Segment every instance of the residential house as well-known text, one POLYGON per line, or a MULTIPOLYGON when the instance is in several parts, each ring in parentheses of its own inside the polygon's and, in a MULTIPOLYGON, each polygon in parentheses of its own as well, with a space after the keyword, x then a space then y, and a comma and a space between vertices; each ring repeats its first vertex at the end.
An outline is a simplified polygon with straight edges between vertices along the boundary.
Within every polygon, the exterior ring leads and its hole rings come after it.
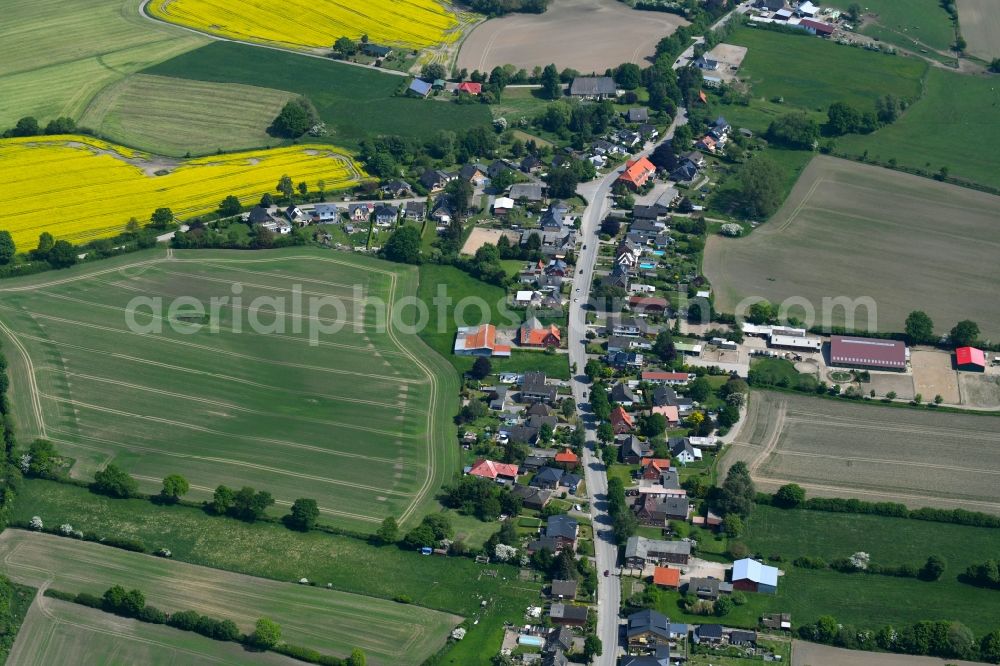
POLYGON ((555 463, 568 471, 575 469, 580 465, 580 457, 570 449, 568 447, 557 453, 554 459, 555 463))
POLYGON ((605 357, 606 364, 619 370, 634 370, 641 369, 645 361, 643 354, 635 352, 608 352, 605 357))
POLYGON ((293 224, 306 224, 306 217, 301 209, 293 204, 288 206, 284 211, 284 214, 288 221, 293 224))
POLYGON ((715 601, 723 593, 732 593, 732 585, 714 578, 692 577, 687 584, 686 593, 695 596, 700 599, 711 601, 715 601))
POLYGON ((571 274, 571 270, 568 264, 561 259, 551 259, 545 267, 544 272, 547 276, 566 277, 571 274))
POLYGON ((728 633, 728 641, 730 645, 740 647, 755 648, 757 641, 757 632, 750 630, 731 629, 728 633))
POLYGON ((433 86, 431 82, 424 81, 420 79, 414 79, 408 88, 407 93, 423 98, 426 98, 431 91, 433 86))
POLYGON ((607 344, 607 349, 609 353, 628 351, 639 347, 633 347, 633 342, 637 342, 639 339, 623 336, 613 335, 609 337, 607 344))
POLYGON ((516 201, 540 202, 544 199, 543 192, 543 186, 541 183, 531 182, 529 183, 519 183, 512 185, 509 191, 509 197, 516 201))
POLYGON ((437 224, 445 225, 450 224, 452 218, 452 214, 449 197, 441 195, 435 200, 434 209, 431 216, 437 224))
POLYGON ((690 398, 678 396, 674 390, 667 386, 658 386, 653 392, 652 401, 654 406, 676 406, 680 415, 685 415, 693 409, 693 402, 690 398))
POLYGON ((490 323, 477 326, 459 327, 456 336, 456 340, 453 351, 457 355, 491 356, 498 357, 509 357, 511 353, 511 346, 498 344, 496 340, 496 327, 490 323))
POLYGON ((510 397, 508 388, 505 386, 501 386, 495 388, 490 395, 490 401, 489 406, 491 410, 498 411, 503 411, 507 408, 510 397))
POLYGON ((797 27, 806 30, 809 34, 816 35, 823 37, 828 37, 834 34, 836 27, 835 25, 819 21, 814 20, 810 18, 806 18, 801 20, 797 27))
POLYGON ((705 644, 717 646, 723 644, 723 626, 716 624, 704 624, 696 627, 693 633, 693 642, 697 644, 705 644))
POLYGON ((637 268, 642 251, 639 247, 625 239, 618 247, 615 252, 615 263, 629 271, 633 271, 637 268))
POLYGON ((625 655, 621 657, 620 666, 670 666, 670 649, 668 645, 660 645, 651 655, 625 655))
POLYGON ((591 145, 591 149, 594 154, 602 156, 611 156, 628 154, 625 148, 619 145, 603 139, 596 139, 591 145))
POLYGON ((676 406, 668 405, 663 405, 661 406, 653 406, 650 411, 651 414, 658 414, 664 416, 669 427, 676 427, 680 421, 680 417, 678 409, 676 406))
POLYGON ((531 555, 542 550, 547 550, 555 554, 559 549, 559 545, 556 539, 544 536, 536 540, 529 542, 526 549, 528 554, 531 555))
POLYGON ((541 662, 541 666, 570 666, 570 663, 563 650, 557 650, 549 652, 542 655, 541 662))
POLYGON ((538 428, 527 425, 514 425, 502 428, 501 433, 506 435, 509 442, 520 444, 535 444, 539 433, 538 428))
POLYGON ((517 172, 519 169, 519 163, 515 163, 511 161, 502 159, 498 159, 491 163, 486 169, 486 175, 491 179, 495 179, 501 175, 504 171, 517 172))
POLYGON ((581 76, 575 78, 572 82, 570 88, 570 96, 601 100, 617 96, 617 85, 611 77, 585 77, 581 76))
POLYGON ((654 570, 652 581, 655 586, 675 590, 679 589, 680 585, 680 569, 668 567, 661 567, 657 566, 654 570))
POLYGON ((642 323, 633 317, 613 317, 608 317, 606 329, 608 335, 631 337, 638 337, 645 334, 646 330, 642 323))
POLYGON ((632 416, 625 411, 623 407, 617 406, 612 412, 610 416, 610 421, 615 434, 623 434, 633 432, 635 425, 632 416))
POLYGON ((682 157, 681 162, 691 164, 697 169, 704 168, 706 164, 705 156, 697 151, 690 151, 682 157))
POLYGON ((634 568, 642 568, 649 564, 659 566, 670 564, 687 565, 691 556, 691 543, 687 541, 671 541, 650 539, 633 534, 626 542, 625 555, 625 565, 634 568))
POLYGON ((549 594, 551 598, 558 599, 567 599, 572 600, 576 598, 578 587, 578 582, 574 580, 553 580, 550 586, 549 594))
POLYGON ((628 148, 634 148, 641 142, 642 138, 639 133, 628 129, 623 129, 616 133, 614 138, 622 145, 628 148))
POLYGON ((582 626, 586 624, 588 615, 588 607, 561 603, 553 603, 550 609, 549 615, 553 624, 557 624, 565 626, 582 626))
POLYGON ((394 179, 382 185, 380 189, 382 193, 390 197, 399 198, 409 195, 412 191, 411 185, 405 181, 398 179, 394 179))
POLYGON ((659 135, 659 131, 656 126, 648 123, 643 123, 638 127, 638 131, 644 140, 655 140, 659 135))
POLYGON ((663 386, 678 386, 687 384, 695 376, 691 373, 662 371, 658 370, 652 370, 650 371, 644 371, 641 376, 642 381, 663 386))
POLYGON ((558 627, 551 631, 546 639, 544 650, 546 652, 557 652, 555 651, 568 652, 573 648, 574 636, 571 630, 566 627, 558 627))
POLYGON ((778 569, 748 558, 744 558, 734 562, 732 570, 732 585, 735 590, 769 593, 775 593, 778 582, 778 569))
POLYGON ((389 227, 395 224, 397 220, 399 211, 396 207, 389 205, 380 205, 375 208, 372 215, 375 224, 380 227, 389 227))
POLYGON ((664 526, 668 520, 687 520, 690 508, 687 498, 680 498, 647 494, 642 497, 637 514, 640 521, 644 524, 656 526, 664 526))
POLYGON ((549 417, 553 416, 552 409, 546 404, 541 402, 537 402, 530 405, 524 412, 527 417, 537 416, 540 417, 549 417))
POLYGON ((440 170, 427 169, 420 176, 419 181, 426 189, 432 193, 441 192, 449 182, 457 177, 456 176, 440 170))
POLYGON ((687 624, 683 623, 672 623, 670 625, 670 638, 673 640, 687 639, 689 629, 687 624))
POLYGON ((521 465, 521 468, 527 471, 536 471, 541 468, 549 465, 554 460, 554 456, 550 457, 532 454, 527 456, 526 457, 521 465))
POLYGON ((579 530, 577 521, 566 514, 558 514, 549 517, 546 525, 545 536, 556 539, 560 546, 560 548, 565 547, 575 550, 577 537, 579 530))
POLYGON ((638 475, 640 479, 651 480, 659 480, 662 474, 672 469, 671 460, 664 458, 642 458, 639 464, 643 467, 639 471, 638 475))
POLYGON ((628 289, 629 285, 629 269, 622 265, 616 263, 613 268, 610 274, 602 277, 602 284, 606 287, 618 288, 623 289, 628 289))
POLYGON ((493 203, 493 209, 494 215, 501 216, 506 216, 514 207, 515 203, 513 199, 508 197, 497 197, 493 203))
POLYGON ((546 376, 544 372, 529 371, 524 374, 520 393, 522 402, 535 402, 539 401, 551 403, 555 400, 557 393, 557 386, 546 384, 546 376))
POLYGON ((668 618, 663 614, 651 609, 645 609, 629 615, 627 619, 627 626, 625 631, 627 647, 629 652, 653 652, 657 646, 669 645, 670 637, 669 627, 670 623, 668 618))
POLYGON ((698 168, 689 162, 682 162, 675 170, 670 173, 670 179, 679 183, 688 183, 694 180, 697 176, 698 168))
POLYGON ((313 223, 325 224, 337 222, 339 216, 339 207, 335 204, 321 203, 315 205, 312 215, 312 219, 313 223))
POLYGON ((639 464, 642 459, 652 456, 653 450, 651 444, 645 441, 641 440, 635 435, 630 435, 620 440, 619 453, 620 460, 625 464, 639 464))
POLYGON ((459 171, 459 178, 468 182, 477 187, 481 187, 487 182, 487 167, 480 164, 472 163, 463 165, 459 171))
POLYGON ((628 122, 633 123, 645 123, 649 118, 649 110, 645 107, 640 107, 638 108, 633 108, 629 109, 625 112, 625 116, 628 122))
POLYGON ((559 231, 565 226, 572 224, 572 219, 569 215, 569 207, 565 204, 558 202, 553 202, 543 214, 540 219, 540 225, 543 230, 550 231, 559 231))
POLYGON ((501 463, 486 459, 478 459, 465 472, 470 475, 502 483, 512 483, 516 482, 518 475, 518 466, 514 464, 501 463))
POLYGON ((661 315, 666 312, 669 306, 669 302, 665 298, 653 297, 632 296, 627 300, 631 311, 639 313, 652 314, 661 315))
POLYGON ((384 58, 388 56, 392 53, 392 49, 390 47, 368 42, 362 42, 359 46, 361 53, 370 57, 379 58, 384 58))
POLYGON ((367 221, 374 209, 374 204, 367 202, 361 203, 348 204, 348 219, 354 222, 358 222, 367 221))
POLYGON ((456 94, 465 93, 472 95, 480 95, 482 91, 482 84, 475 82, 460 82, 456 89, 456 94))
POLYGON ((697 142, 696 146, 700 149, 705 150, 712 153, 716 152, 718 141, 710 135, 706 135, 697 142))
POLYGON ((519 329, 518 341, 521 346, 528 347, 544 348, 553 347, 558 348, 561 344, 561 333, 559 329, 556 325, 542 326, 537 318, 531 317, 523 323, 519 329))
POLYGON ((700 69, 708 71, 716 71, 719 67, 719 61, 703 56, 698 57, 694 62, 694 65, 700 69))
POLYGON ((252 208, 247 215, 246 220, 251 225, 263 225, 274 222, 274 218, 267 209, 259 205, 252 208))
POLYGON ((639 235, 646 239, 654 237, 665 230, 665 224, 659 221, 668 216, 668 209, 657 204, 650 206, 635 206, 633 209, 633 221, 629 227, 629 233, 639 235))
POLYGON ((521 171, 525 173, 534 173, 540 171, 543 166, 543 162, 533 155, 528 155, 522 159, 519 166, 521 171))
POLYGON ((683 437, 677 438, 670 438, 668 444, 671 454, 678 463, 685 464, 689 464, 702 459, 703 455, 701 450, 691 445, 689 438, 683 437))
POLYGON ((405 219, 413 221, 422 221, 426 215, 427 206, 425 202, 421 201, 409 201, 405 203, 404 214, 405 219))
MULTIPOLYGON (((529 509, 540 510, 546 506, 552 497, 552 493, 548 490, 532 486, 514 485, 511 489, 511 493, 516 497, 521 498, 524 507, 529 509)), ((524 466, 527 467, 527 459, 524 466)))
POLYGON ((656 172, 656 167, 645 157, 640 157, 639 159, 627 161, 625 169, 618 179, 628 187, 633 190, 638 190, 642 188, 656 172))
POLYGON ((761 619, 761 625, 765 628, 786 631, 790 631, 792 627, 789 613, 785 613, 764 614, 761 619))
POLYGON ((622 406, 629 407, 634 405, 640 402, 639 398, 635 395, 625 382, 619 382, 612 388, 610 396, 611 402, 617 403, 622 406))
POLYGON ((530 486, 548 490, 557 490, 560 486, 565 473, 564 470, 556 467, 542 467, 529 482, 530 486))

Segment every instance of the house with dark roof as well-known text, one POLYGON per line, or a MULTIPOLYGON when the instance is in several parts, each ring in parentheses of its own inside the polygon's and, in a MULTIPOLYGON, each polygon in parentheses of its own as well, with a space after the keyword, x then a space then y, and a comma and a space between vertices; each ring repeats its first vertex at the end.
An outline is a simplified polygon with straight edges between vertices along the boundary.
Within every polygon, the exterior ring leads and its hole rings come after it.
POLYGON ((694 577, 689 579, 686 588, 686 593, 698 597, 696 598, 712 601, 718 599, 721 593, 732 593, 732 585, 714 578, 708 578, 694 577))
POLYGON ((648 564, 656 565, 675 564, 684 565, 688 564, 692 551, 690 542, 680 541, 671 541, 651 539, 633 534, 627 541, 624 556, 626 565, 635 568, 642 568, 648 564))
POLYGON ((367 202, 360 203, 353 203, 348 205, 348 217, 351 221, 356 222, 367 221, 374 209, 374 204, 367 202))
POLYGON ((561 603, 553 603, 550 609, 549 616, 553 624, 557 624, 567 626, 582 626, 586 623, 588 615, 588 607, 561 603))
POLYGON ((433 85, 431 82, 424 81, 420 79, 414 79, 411 83, 407 90, 407 93, 419 97, 424 98, 431 92, 433 85))
POLYGON ((566 547, 575 550, 576 542, 578 534, 578 524, 576 520, 565 514, 558 514, 549 517, 547 521, 545 532, 545 536, 556 539, 561 547, 566 547))
POLYGON ((509 198, 518 201, 539 202, 544 199, 543 192, 543 184, 532 182, 530 183, 519 183, 512 185, 509 191, 509 198))
POLYGON ((550 586, 549 596, 555 599, 575 599, 577 594, 578 584, 577 580, 553 580, 550 586))
POLYGON ((541 661, 541 666, 570 666, 570 662, 562 650, 554 650, 556 651, 549 652, 543 655, 541 661))
POLYGON ((419 182, 428 190, 432 193, 442 191, 448 183, 457 177, 441 170, 427 169, 420 175, 419 182))
POLYGON ((628 269, 624 266, 616 263, 613 268, 610 274, 603 277, 601 282, 604 286, 624 289, 628 289, 630 280, 628 269))
POLYGON ((535 155, 528 155, 522 159, 519 166, 521 171, 525 173, 531 173, 539 171, 544 166, 541 160, 539 160, 535 155))
POLYGON ((459 171, 459 178, 469 182, 475 186, 483 186, 487 180, 487 169, 484 165, 473 163, 462 165, 459 171))
POLYGON ((393 50, 389 47, 369 42, 363 42, 358 46, 361 53, 370 57, 379 58, 384 58, 391 54, 393 50))
POLYGON ((728 633, 728 641, 730 645, 741 647, 756 647, 757 639, 757 632, 749 630, 733 629, 728 633))
POLYGON ((541 401, 550 403, 554 401, 557 395, 557 386, 546 384, 546 376, 544 372, 531 371, 524 373, 524 379, 522 380, 520 394, 522 402, 530 402, 541 401))
POLYGON ((559 488, 563 477, 565 473, 563 469, 555 467, 546 467, 540 468, 528 485, 544 489, 555 490, 559 488))
POLYGON ((649 118, 649 110, 645 107, 640 107, 638 108, 630 108, 625 112, 625 116, 628 122, 635 123, 639 123, 646 122, 649 118))
POLYGON ((621 461, 625 464, 639 464, 642 458, 651 456, 653 452, 653 448, 648 442, 640 440, 636 435, 631 434, 620 440, 619 455, 621 461))
POLYGON ((629 615, 627 619, 627 626, 625 630, 627 645, 630 652, 652 652, 658 645, 668 645, 670 640, 669 619, 663 614, 651 609, 645 609, 629 615))
POLYGON ((426 215, 426 211, 427 207, 425 201, 409 201, 405 203, 404 214, 405 219, 413 221, 422 221, 426 215))
POLYGON ((526 550, 529 555, 532 555, 543 550, 547 550, 553 554, 559 552, 559 542, 554 538, 543 536, 538 539, 528 543, 526 550))
POLYGON ((651 494, 647 494, 643 497, 637 513, 640 522, 647 525, 662 527, 670 520, 687 520, 690 508, 687 498, 682 498, 651 494))
POLYGON ((255 206, 248 213, 247 221, 252 225, 262 225, 274 222, 274 218, 267 209, 261 206, 255 206))
POLYGON ((693 633, 693 641, 697 644, 721 645, 723 641, 723 626, 716 624, 705 624, 697 626, 693 633))
POLYGON ((605 99, 617 96, 617 86, 612 77, 585 77, 581 76, 575 78, 572 82, 570 88, 570 96, 592 99, 605 99))
MULTIPOLYGON (((543 509, 550 502, 552 493, 548 490, 532 486, 515 485, 510 489, 513 495, 522 499, 523 506, 528 509, 539 510, 543 509)), ((527 465, 527 459, 525 462, 525 468, 527 465)))
POLYGON ((412 186, 405 181, 398 179, 394 179, 384 184, 380 187, 380 191, 390 197, 403 197, 408 195, 412 190, 412 186))
POLYGON ((624 655, 621 659, 620 666, 670 666, 670 656, 669 646, 661 645, 652 655, 624 655))
POLYGON ((339 209, 336 204, 326 203, 320 203, 315 206, 312 213, 312 220, 314 223, 325 224, 336 222, 339 217, 339 209))
POLYGON ((686 162, 678 166, 675 170, 670 173, 670 180, 680 183, 685 183, 693 181, 697 176, 698 171, 697 167, 690 163, 686 162))
POLYGON ((627 407, 635 404, 640 401, 625 382, 620 382, 612 388, 610 396, 611 401, 627 407))
POLYGON ((570 650, 573 646, 574 636, 571 630, 566 627, 557 627, 552 630, 546 639, 544 651, 549 652, 561 651, 565 652, 570 650))

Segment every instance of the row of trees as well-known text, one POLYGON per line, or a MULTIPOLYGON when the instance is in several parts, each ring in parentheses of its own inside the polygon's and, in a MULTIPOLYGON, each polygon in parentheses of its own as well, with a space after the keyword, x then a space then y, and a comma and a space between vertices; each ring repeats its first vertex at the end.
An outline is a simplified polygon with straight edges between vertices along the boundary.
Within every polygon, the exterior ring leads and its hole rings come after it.
POLYGON ((15 125, 2 133, 2 138, 25 137, 44 135, 51 135, 70 134, 78 131, 75 121, 69 117, 59 117, 49 121, 44 128, 40 126, 36 118, 32 116, 27 116, 19 119, 15 125))
POLYGON ((623 481, 617 477, 608 479, 608 494, 609 514, 612 520, 612 530, 616 543, 623 545, 636 530, 638 522, 627 501, 623 481))

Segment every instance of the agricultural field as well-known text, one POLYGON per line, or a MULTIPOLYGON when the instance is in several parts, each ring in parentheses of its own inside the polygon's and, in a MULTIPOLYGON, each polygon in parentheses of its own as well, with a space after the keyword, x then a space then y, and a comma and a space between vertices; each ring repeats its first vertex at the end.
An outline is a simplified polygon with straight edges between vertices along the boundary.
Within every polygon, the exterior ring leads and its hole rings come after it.
MULTIPOLYGON (((867 0, 862 4, 864 16, 860 33, 903 48, 918 52, 922 49, 946 52, 951 48, 955 39, 954 27, 950 16, 944 9, 938 0, 907 0, 904 4, 893 0, 867 0)), ((852 3, 847 0, 834 0, 828 4, 846 11, 852 3)), ((966 28, 963 22, 963 33, 966 28)))
POLYGON ((282 627, 284 641, 343 658, 355 647, 363 648, 370 662, 382 666, 416 666, 442 646, 449 631, 462 622, 462 617, 374 598, 288 582, 270 581, 60 537, 17 530, 6 530, 0 538, 0 551, 4 573, 16 581, 36 585, 48 584, 55 589, 72 593, 87 592, 98 596, 114 584, 142 590, 148 603, 169 613, 189 609, 211 617, 233 620, 243 633, 251 633, 257 617, 268 616, 282 627))
POLYGON ((1000 447, 988 445, 1000 442, 996 417, 990 415, 938 413, 823 399, 796 394, 761 391, 752 394, 746 420, 722 463, 725 468, 737 460, 745 460, 759 488, 769 492, 786 483, 799 483, 810 495, 859 498, 870 501, 896 501, 912 507, 932 506, 1000 513, 1000 447))
POLYGON ((214 154, 220 150, 241 150, 271 146, 286 143, 269 135, 266 130, 285 104, 297 96, 289 92, 246 85, 202 82, 136 74, 109 86, 95 97, 79 119, 79 125, 91 129, 110 140, 154 154, 173 157, 214 154))
POLYGON ((329 52, 335 40, 345 36, 358 41, 365 34, 374 43, 387 44, 414 49, 437 45, 458 39, 456 16, 442 0, 370 0, 357 6, 341 0, 266 0, 250 3, 235 2, 231 0, 152 0, 144 7, 150 15, 165 21, 226 38, 289 48, 307 48, 329 52))
POLYGON ((460 105, 428 100, 419 100, 395 95, 407 83, 407 79, 370 69, 341 64, 331 60, 229 42, 214 42, 208 45, 146 69, 143 73, 192 81, 241 84, 285 91, 310 98, 327 127, 328 135, 317 139, 354 149, 365 139, 381 135, 396 135, 424 140, 431 139, 440 130, 457 131, 491 123, 491 115, 487 105, 460 105))
POLYGON ((324 522, 370 533, 389 514, 408 525, 432 504, 434 491, 458 468, 451 417, 457 412, 455 374, 446 362, 399 328, 413 312, 364 306, 365 298, 393 304, 414 289, 413 269, 298 248, 264 254, 198 251, 133 255, 95 269, 84 265, 61 275, 6 282, 0 316, 14 383, 12 394, 22 442, 44 436, 73 461, 72 476, 85 479, 111 461, 135 475, 144 491, 155 492, 165 474, 180 473, 190 481, 194 499, 209 498, 216 485, 251 486, 271 492, 278 502, 273 512, 282 513, 299 496, 317 499, 324 522), (189 314, 193 303, 205 309, 203 315, 189 314), (189 303, 178 311, 174 298, 189 303))
POLYGON ((967 52, 984 60, 989 61, 996 57, 1000 57, 1000 6, 990 0, 957 0, 959 19, 962 35, 967 42, 967 52))
POLYGON ((822 112, 824 116, 829 105, 840 100, 862 109, 873 109, 876 98, 889 94, 905 99, 915 99, 920 96, 922 78, 928 65, 920 59, 886 55, 845 46, 803 34, 786 34, 740 26, 726 41, 731 44, 748 47, 748 52, 740 68, 739 77, 751 83, 752 107, 760 100, 783 99, 784 112, 799 110, 822 112))
POLYGON ((601 72, 625 62, 645 64, 647 57, 654 55, 657 42, 688 22, 674 14, 638 11, 616 0, 553 0, 544 14, 513 14, 486 21, 472 30, 462 44, 456 66, 470 70, 490 71, 493 67, 510 64, 530 70, 536 66, 555 63, 560 70, 568 67, 584 72, 601 72))
POLYGON ((894 123, 866 136, 854 135, 840 137, 836 143, 836 151, 859 156, 867 152, 869 159, 884 163, 895 159, 900 166, 923 171, 929 176, 938 173, 941 167, 947 167, 949 176, 1000 189, 1000 171, 997 167, 997 156, 1000 152, 1000 133, 986 129, 1000 125, 1000 90, 995 77, 964 75, 932 67, 927 73, 925 94, 894 123), (959 153, 953 149, 960 145, 964 148, 959 153))
POLYGON ((792 666, 979 666, 980 662, 975 662, 891 653, 880 653, 852 650, 798 640, 793 640, 792 666))
POLYGON ((208 43, 207 37, 143 18, 139 13, 140 0, 8 0, 3 7, 3 20, 0 24, 0 62, 5 63, 0 75, 0 129, 12 126, 17 119, 26 115, 34 115, 43 123, 58 116, 79 117, 94 97, 106 87, 146 67, 208 43))
POLYGON ((56 238, 78 242, 121 233, 132 216, 145 223, 156 208, 169 207, 181 219, 214 211, 227 195, 236 195, 246 204, 256 200, 265 192, 273 192, 282 175, 290 175, 295 183, 303 181, 313 190, 321 179, 328 192, 354 185, 364 174, 351 158, 328 145, 304 145, 207 157, 180 162, 164 161, 85 136, 54 136, 0 140, 0 177, 12 193, 0 202, 0 214, 20 251, 35 248, 40 232, 47 231, 56 238))
POLYGON ((236 643, 219 642, 194 633, 124 618, 69 602, 39 596, 31 607, 7 663, 29 666, 48 666, 52 664, 87 663, 111 666, 128 666, 132 664, 143 664, 147 666, 173 666, 181 663, 193 666, 294 666, 302 662, 270 652, 250 652, 236 643))
MULTIPOLYGON (((1000 305, 995 298, 995 256, 1000 240, 995 221, 1000 213, 1000 197, 899 172, 818 155, 807 167, 785 203, 772 220, 745 238, 731 239, 711 235, 706 246, 703 269, 714 288, 718 310, 730 313, 743 298, 760 296, 778 303, 789 297, 807 300, 821 317, 823 297, 873 298, 877 308, 877 330, 901 331, 908 312, 923 308, 943 332, 962 319, 977 320, 986 338, 1000 336, 1000 305), (964 298, 955 298, 955 284, 963 285, 964 298)), ((829 321, 816 320, 819 325, 844 325, 844 308, 837 308, 829 321)), ((859 308, 855 325, 863 329, 867 326, 867 312, 859 308)))

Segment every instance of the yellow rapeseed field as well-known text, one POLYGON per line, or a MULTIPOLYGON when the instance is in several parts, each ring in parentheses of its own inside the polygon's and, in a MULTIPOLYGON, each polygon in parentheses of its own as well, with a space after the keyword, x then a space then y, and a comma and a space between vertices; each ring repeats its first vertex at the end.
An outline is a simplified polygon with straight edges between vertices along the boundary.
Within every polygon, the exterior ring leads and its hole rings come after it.
POLYGON ((236 195, 246 204, 257 200, 265 192, 274 192, 281 175, 289 175, 295 184, 304 181, 314 190, 321 179, 328 191, 346 186, 364 175, 349 156, 328 145, 303 145, 206 157, 184 161, 165 175, 154 176, 149 171, 166 166, 148 161, 147 155, 85 136, 54 136, 0 140, 0 180, 4 185, 4 196, 0 198, 0 229, 10 230, 19 251, 33 249, 41 232, 46 230, 56 238, 77 242, 119 234, 132 216, 146 224, 156 207, 170 207, 179 218, 212 212, 228 194, 236 195))
POLYGON ((439 0, 288 0, 153 0, 146 8, 153 16, 205 32, 239 40, 275 44, 289 47, 330 48, 337 38, 345 36, 355 40, 366 34, 372 42, 415 48, 427 47, 454 40, 458 35, 453 29, 459 24, 453 13, 439 0))

